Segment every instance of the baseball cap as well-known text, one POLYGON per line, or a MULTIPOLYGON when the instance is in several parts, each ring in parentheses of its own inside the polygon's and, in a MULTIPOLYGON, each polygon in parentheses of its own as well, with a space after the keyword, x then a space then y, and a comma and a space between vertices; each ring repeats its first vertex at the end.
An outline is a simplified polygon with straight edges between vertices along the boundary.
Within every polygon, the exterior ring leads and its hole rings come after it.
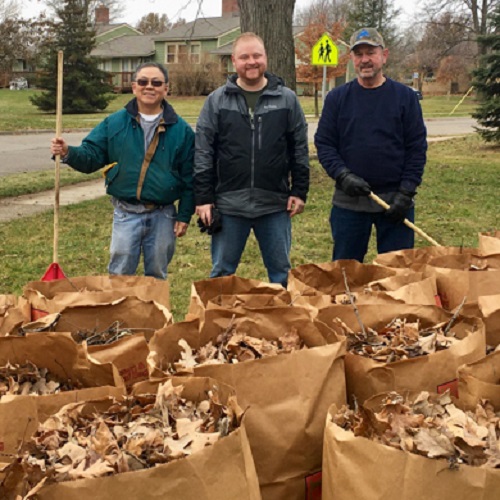
POLYGON ((378 31, 374 28, 362 28, 353 33, 350 40, 350 50, 359 45, 363 44, 367 44, 373 46, 379 46, 385 49, 385 46, 383 38, 378 31))

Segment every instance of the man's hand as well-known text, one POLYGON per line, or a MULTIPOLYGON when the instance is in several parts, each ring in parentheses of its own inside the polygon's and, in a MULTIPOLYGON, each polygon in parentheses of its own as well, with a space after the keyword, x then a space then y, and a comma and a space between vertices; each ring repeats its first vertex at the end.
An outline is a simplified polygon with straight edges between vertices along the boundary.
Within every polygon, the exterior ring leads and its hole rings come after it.
POLYGON ((371 191, 370 185, 362 178, 353 173, 348 169, 346 168, 337 176, 336 181, 337 186, 349 196, 353 197, 360 196, 368 196, 371 191))
POLYGON ((413 206, 413 197, 415 193, 401 188, 395 196, 394 200, 390 207, 386 212, 386 216, 394 223, 399 223, 403 222, 409 209, 413 206))
POLYGON ((206 226, 210 226, 212 222, 212 210, 213 204, 204 204, 206 205, 202 205, 196 206, 195 212, 201 220, 206 226))
POLYGON ((176 237, 181 237, 185 235, 187 231, 188 227, 188 224, 184 222, 178 221, 176 221, 174 227, 174 233, 176 237))
POLYGON ((289 212, 289 216, 292 217, 303 212, 304 210, 305 202, 300 198, 295 196, 291 196, 288 198, 287 207, 287 211, 289 212))
POLYGON ((65 157, 68 153, 68 146, 64 139, 60 137, 56 137, 51 140, 51 145, 50 149, 52 154, 55 155, 60 155, 61 157, 65 157))

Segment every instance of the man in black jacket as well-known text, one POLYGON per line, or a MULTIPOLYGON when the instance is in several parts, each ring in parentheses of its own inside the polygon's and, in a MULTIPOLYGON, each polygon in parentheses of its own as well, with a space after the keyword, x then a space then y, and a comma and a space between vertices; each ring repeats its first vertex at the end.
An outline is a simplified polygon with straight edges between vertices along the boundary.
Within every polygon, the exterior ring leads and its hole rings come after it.
POLYGON ((262 39, 253 33, 244 33, 234 41, 232 60, 237 74, 229 78, 226 84, 208 96, 197 123, 195 155, 195 192, 196 212, 204 224, 211 225, 214 206, 221 213, 222 230, 212 233, 212 277, 235 274, 248 237, 253 228, 270 281, 286 286, 290 267, 291 217, 303 211, 309 185, 307 124, 296 95, 284 85, 281 79, 266 72, 267 58, 262 39))

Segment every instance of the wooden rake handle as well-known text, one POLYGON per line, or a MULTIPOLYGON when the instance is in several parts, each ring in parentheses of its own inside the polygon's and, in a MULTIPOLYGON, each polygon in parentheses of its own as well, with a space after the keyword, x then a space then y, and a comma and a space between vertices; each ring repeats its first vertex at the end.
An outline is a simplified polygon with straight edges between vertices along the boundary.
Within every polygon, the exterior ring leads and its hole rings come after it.
MULTIPOLYGON (((412 222, 405 218, 403 222, 406 226, 410 228, 416 233, 422 237, 435 246, 442 246, 436 241, 415 225, 412 222)), ((368 196, 378 204, 387 210, 391 207, 382 199, 378 196, 372 192, 368 196)))
MULTIPOLYGON (((54 225, 53 248, 53 262, 58 264, 59 222, 60 190, 60 155, 55 155, 55 173, 54 196, 54 225)), ((63 82, 63 51, 58 51, 57 66, 57 82, 56 105, 56 137, 60 137, 62 132, 62 102, 63 82)))

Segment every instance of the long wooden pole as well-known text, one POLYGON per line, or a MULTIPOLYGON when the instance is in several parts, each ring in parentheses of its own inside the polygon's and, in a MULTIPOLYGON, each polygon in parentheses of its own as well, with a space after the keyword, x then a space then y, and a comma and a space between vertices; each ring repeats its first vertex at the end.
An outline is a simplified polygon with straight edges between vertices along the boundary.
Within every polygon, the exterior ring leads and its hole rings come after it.
MULTIPOLYGON (((58 264, 58 246, 59 224, 60 187, 60 155, 55 155, 55 181, 54 218, 54 228, 53 251, 53 262, 58 264)), ((57 66, 57 83, 56 106, 56 137, 61 137, 62 131, 62 102, 63 80, 63 51, 58 51, 57 66)))
MULTIPOLYGON (((442 246, 436 241, 415 225, 412 222, 405 218, 403 222, 406 226, 410 228, 416 233, 422 237, 435 246, 442 246)), ((372 192, 368 195, 372 199, 378 204, 386 209, 387 211, 390 207, 385 201, 372 192)))

